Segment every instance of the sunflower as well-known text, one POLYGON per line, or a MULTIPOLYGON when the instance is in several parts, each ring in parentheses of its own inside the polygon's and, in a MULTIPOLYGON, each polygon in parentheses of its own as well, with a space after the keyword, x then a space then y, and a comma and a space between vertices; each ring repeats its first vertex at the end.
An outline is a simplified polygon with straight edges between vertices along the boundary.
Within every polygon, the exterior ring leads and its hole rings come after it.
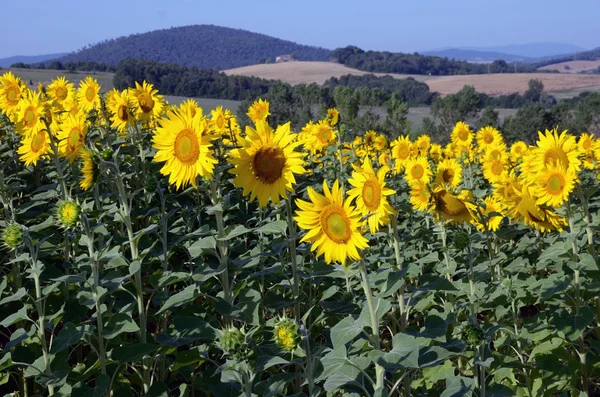
POLYGON ((518 164, 528 152, 528 147, 526 143, 522 141, 517 141, 512 144, 510 150, 510 158, 513 164, 518 164))
POLYGON ((100 106, 100 87, 96 79, 89 76, 85 78, 85 80, 81 82, 77 91, 77 98, 80 108, 86 113, 90 111, 95 108, 100 106))
POLYGON ((69 228, 75 226, 79 220, 81 212, 81 206, 74 200, 62 200, 57 204, 56 209, 56 213, 58 225, 64 228, 69 228))
POLYGON ((497 129, 491 126, 481 128, 476 135, 477 146, 480 151, 485 152, 488 147, 492 147, 498 144, 503 143, 503 139, 501 135, 497 129))
POLYGON ((486 197, 484 200, 484 204, 485 208, 481 208, 481 215, 483 215, 483 219, 474 219, 473 222, 476 225, 477 229, 483 232, 487 230, 488 231, 497 231, 504 216, 503 213, 503 207, 501 203, 492 197, 486 197), (489 216, 493 213, 497 213, 501 215, 489 216))
POLYGON ((389 143, 387 138, 383 135, 378 135, 375 139, 373 145, 373 146, 376 150, 380 152, 384 151, 389 147, 389 143))
POLYGON ((68 82, 62 75, 50 83, 47 88, 47 94, 52 101, 56 104, 62 109, 65 102, 73 93, 73 84, 68 82))
POLYGON ((501 160, 497 159, 491 159, 483 163, 483 175, 486 180, 491 183, 497 182, 507 171, 504 164, 501 160))
POLYGON ((568 198, 570 193, 574 188, 577 180, 577 176, 573 170, 566 169, 559 164, 555 165, 550 165, 539 173, 537 177, 537 183, 534 187, 534 192, 538 197, 537 204, 544 204, 555 207, 560 207, 568 198))
POLYGON ((256 123, 259 121, 265 121, 270 114, 269 110, 270 106, 269 102, 262 99, 258 99, 248 108, 247 115, 252 122, 256 123))
POLYGON ((509 156, 507 152, 507 146, 503 143, 498 143, 487 147, 483 157, 479 158, 481 162, 487 162, 493 160, 499 160, 503 162, 503 163, 507 161, 509 156))
POLYGON ((296 203, 300 210, 296 211, 295 219, 300 227, 308 231, 300 242, 312 242, 311 251, 316 251, 318 257, 323 255, 327 263, 338 262, 345 266, 347 258, 354 260, 360 260, 359 251, 368 247, 367 239, 359 231, 360 221, 360 213, 351 204, 351 198, 344 200, 342 190, 337 179, 334 183, 331 192, 325 179, 323 185, 324 196, 318 193, 310 186, 307 190, 311 203, 297 198, 296 203))
POLYGON ((583 157, 583 166, 589 169, 593 169, 595 160, 597 160, 594 151, 596 144, 595 136, 588 133, 584 132, 580 135, 577 145, 579 150, 583 157))
POLYGON ((11 116, 16 115, 19 107, 19 102, 28 90, 24 83, 19 77, 15 77, 12 72, 9 71, 0 77, 0 110, 14 121, 11 116))
POLYGON ((89 190, 97 180, 99 173, 99 165, 96 160, 90 149, 84 147, 80 152, 81 166, 81 170, 83 177, 80 183, 80 187, 84 190, 89 190))
POLYGON ((313 154, 322 150, 326 148, 331 145, 335 144, 337 136, 336 131, 325 121, 321 120, 316 124, 314 124, 311 130, 311 134, 309 144, 310 149, 313 154))
POLYGON ((434 143, 433 145, 432 143, 429 152, 429 156, 430 160, 434 163, 437 163, 442 160, 443 154, 443 149, 441 145, 434 143))
POLYGON ((26 135, 22 138, 21 145, 16 152, 21 155, 20 159, 27 167, 31 164, 36 165, 38 161, 42 156, 46 156, 51 151, 50 138, 48 135, 48 131, 42 123, 38 123, 30 134, 26 135))
POLYGON ((531 172, 530 177, 534 177, 542 170, 550 165, 556 165, 559 163, 568 170, 578 172, 581 165, 581 161, 579 157, 580 152, 577 146, 575 137, 564 131, 559 135, 557 129, 550 131, 546 129, 545 134, 538 132, 539 140, 536 147, 532 148, 530 153, 531 159, 531 172))
POLYGON ((364 138, 364 144, 368 147, 369 147, 373 146, 375 142, 378 135, 375 131, 371 130, 367 131, 366 132, 364 138))
POLYGON ((189 113, 191 117, 194 117, 198 112, 202 117, 202 108, 200 108, 198 104, 195 100, 192 99, 188 99, 180 103, 178 110, 181 113, 189 113))
POLYGON ((529 187, 523 187, 517 194, 517 198, 514 202, 509 202, 508 211, 510 217, 515 221, 522 221, 526 224, 541 230, 543 232, 547 230, 553 230, 562 231, 563 227, 567 224, 566 220, 562 217, 546 208, 537 204, 538 198, 529 187))
POLYGON ((24 134, 28 134, 33 131, 35 126, 39 123, 41 123, 41 119, 45 114, 44 104, 41 102, 40 93, 31 91, 21 99, 19 103, 19 109, 17 115, 17 119, 22 127, 22 131, 24 134))
POLYGON ((428 210, 431 200, 431 192, 428 184, 418 181, 410 186, 410 202, 415 210, 424 212, 428 210))
POLYGON ((466 194, 456 195, 453 194, 445 188, 437 187, 433 193, 433 206, 432 210, 438 220, 447 220, 455 223, 466 222, 470 222, 473 218, 472 214, 475 208, 473 204, 466 200, 466 194))
POLYGON ((339 111, 335 108, 331 108, 327 110, 327 117, 326 119, 329 124, 329 125, 333 127, 337 125, 339 121, 339 111))
POLYGON ((418 137, 414 143, 414 145, 417 151, 417 155, 422 156, 427 156, 431 147, 431 141, 429 136, 425 134, 423 134, 418 137))
POLYGON ((430 169, 430 164, 425 156, 420 156, 409 159, 405 164, 405 178, 409 185, 412 185, 419 182, 424 183, 429 183, 432 173, 430 169))
POLYGON ((110 119, 112 122, 111 127, 117 128, 121 136, 125 135, 127 128, 132 125, 135 121, 132 109, 132 104, 129 95, 128 90, 124 90, 121 92, 116 92, 113 96, 111 101, 108 101, 107 105, 112 114, 110 119))
POLYGON ((391 161, 391 156, 387 153, 381 153, 378 158, 378 162, 380 166, 389 166, 389 165, 391 161))
POLYGON ((63 157, 69 159, 70 164, 78 157, 79 153, 84 146, 84 143, 88 128, 87 126, 85 114, 80 113, 76 116, 68 115, 63 121, 58 132, 57 137, 59 141, 59 154, 63 157))
POLYGON ((394 143, 392 147, 392 157, 395 161, 395 172, 398 173, 402 171, 404 167, 405 162, 411 157, 411 144, 410 139, 406 136, 400 136, 394 143))
POLYGON ((447 159, 440 162, 437 166, 435 177, 435 183, 444 186, 448 186, 454 188, 458 186, 461 182, 462 178, 462 168, 460 164, 457 160, 451 159, 447 159))
POLYGON ((158 94, 158 90, 154 89, 154 85, 144 81, 141 85, 137 82, 135 83, 136 87, 130 90, 132 101, 136 109, 136 118, 143 122, 148 122, 153 119, 158 119, 161 115, 165 106, 165 104, 163 96, 158 94))
POLYGON ((246 137, 240 140, 241 148, 232 150, 229 154, 229 162, 235 167, 228 171, 235 176, 233 183, 236 188, 243 188, 243 195, 251 195, 250 200, 258 199, 259 206, 263 208, 267 206, 269 199, 275 204, 279 203, 281 198, 285 198, 288 192, 293 192, 293 186, 296 182, 294 174, 302 174, 306 171, 303 167, 303 160, 304 154, 295 150, 301 143, 296 140, 296 134, 290 132, 290 122, 282 126, 278 126, 275 132, 271 129, 267 122, 259 120, 256 124, 256 129, 246 127, 246 137))
POLYGON ((213 110, 211 112, 210 129, 214 132, 219 135, 225 133, 227 129, 227 120, 224 112, 222 106, 218 106, 213 110))
POLYGON ((379 226, 385 224, 389 219, 388 215, 393 213, 393 209, 389 203, 386 197, 395 193, 395 191, 386 187, 385 176, 389 169, 387 166, 381 167, 376 174, 368 157, 366 157, 362 168, 352 173, 352 177, 348 181, 354 188, 348 191, 348 198, 355 199, 355 204, 362 216, 371 215, 367 220, 370 231, 373 235, 379 228, 379 226))
POLYGON ((470 146, 473 140, 473 133, 470 128, 469 125, 463 122, 458 122, 453 129, 451 133, 451 142, 456 145, 463 146, 470 146))
POLYGON ((519 179, 514 170, 503 174, 496 182, 492 182, 493 190, 493 197, 504 204, 518 200, 518 193, 523 187, 521 180, 519 179))

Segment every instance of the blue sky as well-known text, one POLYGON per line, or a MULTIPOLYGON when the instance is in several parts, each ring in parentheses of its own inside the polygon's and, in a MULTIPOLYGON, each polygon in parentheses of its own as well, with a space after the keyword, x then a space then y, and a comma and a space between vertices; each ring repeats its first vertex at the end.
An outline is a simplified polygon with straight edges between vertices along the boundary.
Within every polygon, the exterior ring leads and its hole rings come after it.
POLYGON ((331 49, 352 44, 365 49, 410 52, 446 47, 476 47, 537 42, 557 42, 574 44, 586 48, 600 47, 600 0, 578 0, 571 2, 560 0, 447 0, 346 1, 308 0, 297 1, 279 0, 256 1, 154 0, 29 0, 25 2, 10 1, 3 5, 3 22, 0 26, 0 58, 15 55, 35 55, 59 52, 69 52, 104 39, 169 27, 194 24, 211 24, 245 29, 305 44, 316 45, 331 49))

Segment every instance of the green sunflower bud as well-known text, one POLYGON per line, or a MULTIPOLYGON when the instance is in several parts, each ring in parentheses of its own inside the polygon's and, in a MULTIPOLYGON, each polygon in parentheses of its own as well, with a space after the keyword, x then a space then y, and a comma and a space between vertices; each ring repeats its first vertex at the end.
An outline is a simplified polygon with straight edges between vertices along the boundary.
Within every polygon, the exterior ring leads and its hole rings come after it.
POLYGON ((469 245, 470 240, 468 235, 466 233, 462 232, 458 232, 454 237, 454 245, 456 249, 461 250, 465 248, 469 245))
POLYGON ((76 201, 72 200, 60 201, 57 207, 56 213, 58 220, 59 225, 65 228, 69 228, 75 226, 79 220, 81 209, 80 205, 76 201))
POLYGON ((220 346, 222 350, 226 353, 231 354, 236 354, 244 350, 245 340, 245 336, 243 332, 234 327, 232 327, 224 331, 220 339, 220 346))
POLYGON ((293 321, 287 318, 283 318, 275 325, 274 336, 275 341, 278 346, 282 349, 288 351, 293 351, 297 347, 300 340, 299 328, 297 324, 293 321))
POLYGON ((14 223, 6 226, 2 232, 2 241, 6 247, 12 250, 18 248, 21 244, 23 240, 22 238, 23 232, 21 226, 18 224, 14 223))
POLYGON ((108 161, 112 161, 113 151, 111 148, 106 148, 101 151, 101 156, 103 160, 108 161))

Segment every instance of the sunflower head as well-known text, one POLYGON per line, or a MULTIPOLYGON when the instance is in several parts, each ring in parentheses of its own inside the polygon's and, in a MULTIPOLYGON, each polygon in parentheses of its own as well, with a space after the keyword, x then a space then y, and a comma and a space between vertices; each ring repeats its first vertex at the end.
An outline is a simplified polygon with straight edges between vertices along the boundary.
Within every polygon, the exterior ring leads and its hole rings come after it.
POLYGON ((417 155, 422 156, 427 156, 431 147, 431 140, 429 136, 430 135, 423 134, 418 137, 415 142, 414 145, 417 151, 417 155))
POLYGON ((465 195, 455 195, 446 189, 438 187, 435 190, 433 194, 433 202, 434 206, 433 211, 436 216, 439 220, 447 220, 455 223, 468 222, 473 221, 473 211, 475 208, 473 204, 466 200, 465 195))
POLYGON ((100 171, 100 162, 97 156, 90 149, 83 147, 79 153, 81 163, 81 167, 82 179, 80 182, 80 187, 84 190, 88 190, 97 182, 100 171))
POLYGON ((454 127, 451 133, 451 142, 456 145, 461 146, 470 146, 473 140, 473 133, 468 124, 462 122, 458 122, 454 127))
POLYGON ((327 110, 327 117, 326 119, 329 124, 329 125, 333 127, 337 125, 339 121, 339 111, 335 108, 331 108, 327 110))
POLYGON ((142 84, 135 82, 135 87, 131 91, 132 101, 136 110, 136 118, 143 122, 149 122, 159 118, 162 114, 165 107, 165 102, 163 96, 158 94, 158 90, 154 89, 154 85, 143 81, 142 84))
POLYGON ((247 351, 248 347, 246 340, 246 335, 243 330, 241 330, 233 326, 231 326, 224 330, 220 335, 219 341, 218 345, 225 354, 233 356, 233 357, 242 358, 244 357, 247 351))
POLYGON ((228 161, 234 166, 229 172, 235 176, 233 183, 237 188, 243 188, 243 195, 251 195, 250 200, 258 199, 260 207, 266 207, 270 199, 277 205, 281 198, 285 198, 288 192, 293 192, 293 186, 296 182, 295 175, 304 174, 303 161, 304 154, 295 150, 301 143, 296 139, 296 135, 291 132, 289 122, 273 131, 265 121, 258 121, 255 129, 248 126, 246 130, 246 137, 239 140, 241 147, 233 150, 229 153, 228 161))
POLYGON ((477 229, 483 232, 486 231, 497 231, 503 218, 504 208, 500 202, 492 197, 486 197, 484 200, 483 205, 478 212, 478 216, 474 217, 472 223, 476 225, 477 229))
POLYGON ((100 104, 100 87, 96 79, 88 76, 80 83, 80 85, 77 91, 77 98, 79 106, 84 112, 88 112, 95 108, 99 108, 100 104))
POLYGON ((31 164, 36 165, 39 159, 43 157, 47 157, 51 150, 50 137, 46 128, 42 123, 37 123, 32 132, 22 138, 21 145, 16 152, 20 155, 20 159, 27 167, 31 164))
POLYGON ((75 226, 78 222, 81 211, 81 207, 76 201, 72 200, 64 200, 59 202, 56 208, 56 215, 58 220, 58 224, 64 228, 70 228, 75 226))
POLYGON ((395 161, 395 172, 401 172, 407 160, 410 159, 412 154, 411 149, 412 144, 408 136, 400 136, 394 143, 392 147, 392 157, 395 161))
POLYGON ((389 143, 387 138, 383 135, 377 135, 374 141, 373 146, 376 150, 380 152, 385 151, 389 147, 389 143))
POLYGON ((420 156, 409 159, 405 164, 405 178, 409 185, 412 185, 418 182, 429 183, 432 173, 430 169, 430 164, 426 157, 420 156))
POLYGON ((69 82, 65 77, 61 76, 55 79, 48 85, 47 90, 48 97, 54 102, 62 106, 63 103, 72 95, 73 91, 73 84, 69 82))
POLYGON ((418 211, 425 212, 429 210, 432 197, 431 191, 429 185, 420 181, 415 183, 410 186, 410 202, 415 210, 418 211))
POLYGON ((577 179, 575 172, 564 167, 560 163, 556 165, 551 165, 539 172, 537 179, 537 183, 533 188, 534 192, 538 197, 537 204, 544 204, 555 207, 560 207, 568 198, 575 186, 577 179))
POLYGON ((337 179, 330 190, 326 181, 322 182, 324 195, 317 193, 312 187, 308 187, 308 195, 311 201, 309 202, 297 199, 296 203, 300 209, 296 213, 295 219, 301 229, 308 230, 301 242, 312 242, 311 251, 316 251, 318 257, 323 255, 327 263, 338 262, 345 266, 347 258, 355 260, 360 259, 359 251, 368 247, 367 240, 362 235, 359 229, 360 223, 360 214, 351 204, 351 199, 344 200, 342 190, 337 179))
POLYGON ((211 116, 210 125, 211 131, 215 132, 218 135, 225 133, 227 130, 227 119, 224 111, 222 106, 218 106, 213 110, 211 112, 211 116))
POLYGON ((517 164, 521 162, 523 158, 527 153, 528 151, 528 147, 526 143, 522 141, 517 141, 512 144, 510 150, 510 158, 513 164, 517 164))
POLYGON ((186 99, 186 100, 180 103, 178 109, 179 113, 189 113, 193 118, 197 114, 199 113, 201 117, 203 111, 195 100, 191 99, 186 99))
POLYGON ((6 225, 2 232, 2 236, 1 236, 4 246, 10 250, 14 250, 18 248, 22 244, 23 238, 23 231, 21 225, 15 223, 11 223, 6 225))
POLYGON ((477 145, 479 150, 485 152, 488 147, 497 145, 503 143, 503 139, 501 135, 497 129, 491 126, 481 128, 477 133, 476 136, 477 145))
POLYGON ((15 76, 10 70, 0 77, 0 111, 10 117, 16 114, 19 107, 19 103, 22 97, 24 97, 28 90, 26 86, 20 78, 15 76))
POLYGON ((308 145, 312 153, 314 154, 323 150, 330 146, 335 144, 337 139, 337 135, 336 130, 331 127, 326 121, 321 120, 317 124, 313 124, 311 131, 310 138, 308 145))
POLYGON ((462 178, 462 167, 458 161, 451 159, 447 159, 440 162, 437 166, 435 177, 435 181, 437 185, 444 186, 448 186, 454 188, 458 186, 461 182, 462 178))
POLYGON ((364 138, 364 144, 369 147, 373 146, 375 143, 376 139, 378 135, 375 131, 371 130, 367 131, 366 132, 364 138))
POLYGON ((290 319, 286 318, 281 318, 276 324, 274 330, 274 341, 282 350, 290 352, 294 350, 299 345, 300 339, 300 334, 298 325, 290 319))

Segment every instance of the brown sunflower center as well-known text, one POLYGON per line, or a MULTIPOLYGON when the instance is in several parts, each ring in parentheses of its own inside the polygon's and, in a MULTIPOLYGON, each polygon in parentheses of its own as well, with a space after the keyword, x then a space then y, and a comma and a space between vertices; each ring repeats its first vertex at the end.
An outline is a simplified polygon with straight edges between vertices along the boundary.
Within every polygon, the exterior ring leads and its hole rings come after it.
POLYGON ((458 133, 458 136, 461 141, 465 141, 468 140, 468 135, 469 137, 468 131, 464 129, 460 129, 458 133))
POLYGON ((320 220, 321 226, 325 234, 334 242, 340 244, 346 244, 350 239, 352 234, 350 220, 343 207, 333 204, 324 209, 321 215, 320 220))
POLYGON ((493 135, 490 133, 484 133, 483 137, 483 141, 487 144, 489 145, 489 144, 493 143, 494 139, 493 135))
POLYGON ((329 142, 331 139, 331 130, 328 128, 322 128, 318 135, 319 140, 323 143, 329 143, 329 142))
POLYGON ((15 85, 12 85, 8 87, 6 95, 8 101, 13 105, 17 103, 19 99, 20 95, 20 91, 19 87, 15 85))
POLYGON ((589 139, 585 139, 582 144, 582 147, 585 151, 589 151, 591 149, 592 145, 592 141, 589 139))
POLYGON ((226 121, 224 116, 223 115, 219 115, 216 119, 216 123, 217 127, 221 130, 225 128, 226 121))
POLYGON ((192 129, 185 129, 179 132, 175 140, 174 149, 174 153, 178 160, 184 164, 189 166, 195 164, 199 157, 200 150, 197 136, 192 129))
POLYGON ((146 91, 139 96, 138 100, 141 111, 146 114, 151 112, 153 110, 155 102, 154 101, 150 95, 146 91))
POLYGON ((253 167, 256 177, 262 182, 268 184, 272 184, 281 178, 286 163, 286 159, 283 150, 277 147, 263 147, 257 151, 253 159, 253 167))
POLYGON ((410 147, 409 147, 406 145, 402 145, 398 148, 397 153, 399 159, 407 159, 410 155, 410 147))
POLYGON ((30 128, 34 126, 37 121, 37 118, 35 108, 32 106, 28 106, 30 107, 27 107, 24 113, 24 121, 26 126, 30 128))
POLYGON ((93 102, 96 96, 96 93, 93 87, 92 86, 88 86, 85 93, 86 99, 89 102, 93 102))
POLYGON ((127 122, 129 118, 128 110, 127 106, 123 105, 120 105, 118 109, 117 114, 118 118, 122 121, 127 122))
POLYGON ((61 86, 60 86, 56 88, 55 93, 55 98, 60 101, 63 101, 67 96, 67 90, 65 87, 61 86))
POLYGON ((424 173, 424 167, 420 164, 414 164, 411 169, 411 174, 412 178, 417 179, 419 179, 423 177, 424 173))
POLYGON ((496 160, 497 161, 494 161, 491 167, 492 174, 499 176, 503 174, 504 168, 501 162, 496 160))
POLYGON ((73 128, 72 128, 69 134, 68 141, 68 145, 71 150, 74 150, 80 146, 81 140, 81 130, 79 127, 75 127, 73 128))
POLYGON ((565 187, 565 181, 563 177, 561 175, 557 174, 552 174, 554 175, 551 175, 547 182, 547 187, 548 193, 553 194, 553 195, 562 193, 565 187))
POLYGON ((362 197, 366 207, 371 211, 378 209, 381 201, 381 188, 377 179, 371 178, 365 182, 362 192, 362 197))
POLYGON ((495 160, 497 160, 501 158, 501 151, 495 149, 491 151, 490 150, 489 155, 490 159, 495 160))
POLYGON ((454 170, 450 169, 444 169, 441 174, 441 178, 443 182, 444 183, 449 184, 453 181, 455 173, 454 170))
POLYGON ((43 148, 45 143, 46 135, 46 130, 41 130, 32 138, 31 143, 31 150, 36 153, 41 151, 43 148))

